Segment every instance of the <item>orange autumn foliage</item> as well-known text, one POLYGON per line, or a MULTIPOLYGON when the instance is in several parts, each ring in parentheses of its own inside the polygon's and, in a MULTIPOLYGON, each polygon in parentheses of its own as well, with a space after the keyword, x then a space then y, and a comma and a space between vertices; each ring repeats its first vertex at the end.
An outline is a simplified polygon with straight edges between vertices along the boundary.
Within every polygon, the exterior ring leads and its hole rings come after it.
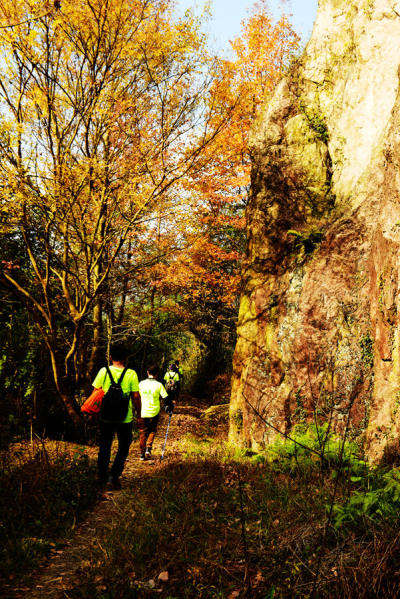
POLYGON ((190 197, 193 217, 190 228, 190 235, 186 234, 187 246, 165 269, 164 276, 170 291, 175 288, 182 302, 187 305, 187 317, 193 319, 193 307, 196 302, 204 307, 212 303, 212 318, 235 321, 240 289, 240 265, 245 251, 245 209, 250 181, 250 159, 247 147, 249 131, 266 96, 274 87, 282 76, 299 47, 300 39, 291 26, 288 16, 284 15, 275 23, 266 0, 262 0, 254 4, 247 19, 243 21, 241 35, 231 41, 232 58, 220 60, 215 70, 212 97, 218 117, 215 121, 215 126, 220 126, 220 116, 224 113, 225 125, 204 150, 202 165, 194 175, 184 181, 183 194, 187 202, 190 197))

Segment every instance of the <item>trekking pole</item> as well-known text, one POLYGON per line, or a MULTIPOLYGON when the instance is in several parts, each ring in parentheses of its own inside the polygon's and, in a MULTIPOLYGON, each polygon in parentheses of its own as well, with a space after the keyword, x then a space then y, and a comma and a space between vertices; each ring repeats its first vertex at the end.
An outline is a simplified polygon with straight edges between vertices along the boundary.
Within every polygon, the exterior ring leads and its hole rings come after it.
POLYGON ((172 410, 169 415, 169 418, 166 433, 163 448, 162 453, 160 458, 160 462, 163 459, 166 445, 167 440, 169 431, 169 428, 172 416, 172 410))

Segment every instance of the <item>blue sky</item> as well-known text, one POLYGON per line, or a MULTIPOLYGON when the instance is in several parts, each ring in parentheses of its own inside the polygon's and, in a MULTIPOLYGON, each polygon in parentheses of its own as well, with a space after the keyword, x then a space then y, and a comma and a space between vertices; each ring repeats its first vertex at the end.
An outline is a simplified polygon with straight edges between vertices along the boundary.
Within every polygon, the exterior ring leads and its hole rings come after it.
MULTIPOLYGON (((215 38, 217 46, 220 50, 229 49, 229 45, 228 41, 240 34, 241 27, 240 26, 242 20, 246 17, 248 9, 253 5, 253 0, 212 0, 212 19, 209 26, 211 37, 215 38)), ((279 0, 270 0, 268 4, 274 16, 279 16, 282 11, 282 3, 285 8, 285 12, 293 14, 292 22, 295 29, 302 37, 304 42, 309 38, 316 15, 318 0, 287 0, 283 3, 279 0)), ((176 0, 183 11, 189 7, 198 7, 199 12, 204 5, 204 0, 176 0)))

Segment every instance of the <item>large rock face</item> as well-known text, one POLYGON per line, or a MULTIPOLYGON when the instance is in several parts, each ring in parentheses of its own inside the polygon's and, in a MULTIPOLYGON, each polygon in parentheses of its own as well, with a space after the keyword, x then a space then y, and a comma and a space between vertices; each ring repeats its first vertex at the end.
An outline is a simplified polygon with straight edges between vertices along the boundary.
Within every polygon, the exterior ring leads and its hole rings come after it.
POLYGON ((303 56, 276 89, 253 128, 251 147, 253 159, 252 191, 248 209, 248 250, 234 364, 230 435, 232 440, 255 447, 269 443, 279 432, 288 432, 297 422, 319 418, 363 441, 371 458, 377 459, 398 445, 400 427, 399 302, 400 229, 400 0, 320 0, 316 24, 303 56))

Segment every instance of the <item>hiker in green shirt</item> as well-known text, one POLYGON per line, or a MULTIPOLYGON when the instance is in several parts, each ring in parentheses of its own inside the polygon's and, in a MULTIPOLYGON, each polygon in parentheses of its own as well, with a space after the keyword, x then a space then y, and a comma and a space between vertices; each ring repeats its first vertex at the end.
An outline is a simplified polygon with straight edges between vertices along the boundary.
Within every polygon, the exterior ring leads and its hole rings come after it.
POLYGON ((168 413, 172 413, 173 407, 173 403, 162 383, 157 380, 158 370, 158 366, 152 366, 147 369, 147 378, 139 383, 139 390, 141 401, 141 409, 140 418, 138 418, 140 457, 141 461, 151 458, 152 446, 157 429, 159 415, 161 407, 160 402, 160 397, 165 400, 165 408, 168 413))
POLYGON ((172 400, 176 400, 179 394, 180 386, 180 378, 176 368, 175 364, 170 364, 164 376, 165 386, 168 393, 172 400))
MULTIPOLYGON (((127 351, 125 347, 115 344, 110 349, 111 365, 108 367, 114 382, 118 382, 124 372, 121 384, 122 393, 129 398, 125 418, 121 420, 105 420, 100 411, 100 434, 98 460, 98 472, 100 481, 117 490, 121 488, 120 477, 122 473, 132 440, 132 434, 134 410, 138 416, 140 412, 140 401, 138 377, 134 370, 126 368, 127 351), (117 453, 109 474, 108 469, 110 461, 112 441, 116 433, 118 441, 117 453)), ((107 368, 102 367, 93 382, 94 389, 102 388, 105 393, 111 388, 111 380, 107 368)))
POLYGON ((183 382, 184 375, 182 366, 180 366, 180 362, 178 358, 176 361, 175 359, 175 368, 179 375, 179 390, 181 389, 183 382))

